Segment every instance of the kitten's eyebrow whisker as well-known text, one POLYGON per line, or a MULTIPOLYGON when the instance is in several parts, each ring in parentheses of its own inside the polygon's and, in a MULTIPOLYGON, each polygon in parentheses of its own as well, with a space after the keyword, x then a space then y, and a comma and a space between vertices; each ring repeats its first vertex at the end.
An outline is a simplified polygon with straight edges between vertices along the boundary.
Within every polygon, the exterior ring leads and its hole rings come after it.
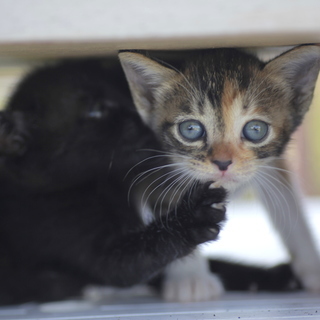
POLYGON ((272 87, 271 85, 264 88, 264 89, 259 91, 258 90, 255 90, 259 92, 256 93, 255 96, 251 97, 251 100, 254 101, 258 99, 259 97, 260 96, 266 91, 270 89, 272 87))
MULTIPOLYGON (((177 81, 176 80, 176 84, 183 88, 190 96, 189 98, 188 96, 188 100, 191 104, 192 102, 191 98, 194 97, 194 93, 190 92, 184 85, 177 81)), ((182 97, 186 98, 185 96, 182 97)))
MULTIPOLYGON (((265 76, 264 79, 263 77, 261 81, 260 79, 260 82, 257 87, 256 87, 254 91, 252 91, 251 96, 249 97, 251 97, 258 91, 261 86, 261 85, 265 83, 267 78, 265 76)), ((249 85, 247 90, 249 91, 251 88, 252 84, 255 84, 257 81, 258 73, 256 73, 249 85)))
MULTIPOLYGON (((262 79, 259 84, 255 89, 250 95, 248 98, 248 100, 252 103, 259 98, 260 95, 267 90, 273 87, 272 86, 272 85, 267 86, 262 90, 260 90, 260 87, 269 79, 266 77, 262 79)), ((250 85, 248 89, 249 91, 250 87, 250 85)), ((254 81, 251 82, 254 83, 254 81)))
MULTIPOLYGON (((187 92, 192 96, 190 97, 194 97, 198 99, 202 97, 199 96, 199 94, 194 87, 190 82, 184 73, 172 65, 159 59, 156 59, 157 61, 166 66, 172 69, 182 76, 182 77, 186 82, 189 86, 192 92, 192 93, 188 90, 182 84, 177 81, 175 81, 177 84, 182 86, 186 91, 187 92)), ((192 102, 191 99, 190 102, 192 102)))
MULTIPOLYGON (((198 91, 200 95, 202 92, 200 78, 199 74, 199 70, 197 68, 196 71, 198 86, 198 91)), ((200 100, 201 102, 203 98, 202 96, 199 96, 200 100)))

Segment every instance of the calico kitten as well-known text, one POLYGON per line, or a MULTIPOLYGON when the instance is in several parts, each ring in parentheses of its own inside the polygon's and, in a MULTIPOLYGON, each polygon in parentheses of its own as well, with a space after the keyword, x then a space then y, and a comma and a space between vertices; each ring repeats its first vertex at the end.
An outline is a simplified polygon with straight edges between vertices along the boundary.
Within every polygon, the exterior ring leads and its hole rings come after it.
MULTIPOLYGON (((130 86, 135 104, 143 120, 160 138, 163 148, 171 152, 171 160, 186 174, 186 179, 199 180, 204 183, 214 180, 216 186, 222 186, 228 190, 233 191, 248 182, 252 182, 269 210, 270 215, 292 256, 292 266, 305 287, 312 291, 320 292, 320 259, 304 218, 299 199, 289 178, 283 169, 285 165, 280 158, 292 134, 301 123, 310 105, 320 66, 320 46, 301 46, 287 52, 267 63, 262 62, 253 56, 231 49, 199 51, 190 56, 182 69, 178 70, 162 62, 156 61, 138 53, 126 52, 120 53, 120 59, 130 86), (287 221, 285 227, 281 222, 280 216, 287 221), (275 204, 275 199, 280 192, 280 200, 275 204), (285 180, 279 179, 277 170, 285 180)), ((202 282, 203 286, 208 282, 208 273, 203 266, 203 276, 201 280, 195 270, 199 270, 199 266, 192 268, 188 265, 187 269, 190 275, 181 280, 181 284, 172 288, 172 278, 176 278, 185 262, 170 271, 165 289, 167 297, 183 296, 192 283, 202 282)))
POLYGON ((108 68, 98 61, 76 61, 41 68, 27 76, 20 84, 10 100, 6 109, 0 115, 0 213, 0 284, 0 304, 61 299, 79 294, 83 287, 88 284, 127 286, 148 281, 161 273, 168 264, 191 253, 198 244, 216 239, 225 216, 224 200, 226 195, 225 189, 208 189, 211 182, 194 186, 170 212, 145 224, 135 205, 138 183, 132 184, 137 175, 161 167, 170 167, 167 157, 159 157, 151 149, 160 150, 159 143, 150 129, 143 123, 133 107, 126 81, 120 68, 108 68))

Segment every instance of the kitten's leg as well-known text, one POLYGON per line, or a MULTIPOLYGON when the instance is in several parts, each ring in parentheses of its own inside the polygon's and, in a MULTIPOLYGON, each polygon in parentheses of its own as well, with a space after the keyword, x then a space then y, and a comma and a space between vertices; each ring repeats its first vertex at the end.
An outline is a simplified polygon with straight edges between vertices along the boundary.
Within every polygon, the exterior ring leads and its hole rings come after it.
POLYGON ((287 172, 282 170, 288 170, 283 160, 276 160, 273 164, 281 170, 274 169, 264 169, 262 173, 270 182, 266 183, 267 187, 260 185, 256 188, 263 203, 266 207, 273 223, 275 227, 278 231, 292 258, 292 264, 294 271, 302 283, 305 288, 313 292, 320 292, 320 256, 313 239, 306 220, 300 199, 298 188, 291 180, 287 172))
POLYGON ((216 299, 221 296, 224 291, 223 285, 218 276, 215 275, 210 272, 207 259, 196 249, 193 253, 172 263, 166 268, 162 294, 165 300, 170 301, 186 302, 197 301, 204 301, 216 299))
POLYGON ((209 184, 195 188, 191 196, 185 196, 181 204, 161 221, 155 221, 139 230, 114 238, 111 242, 107 232, 103 232, 98 235, 94 242, 77 249, 72 249, 67 257, 69 264, 75 264, 83 269, 89 275, 100 280, 101 284, 119 286, 129 286, 149 280, 160 272, 170 263, 191 253, 198 244, 216 239, 220 228, 219 223, 224 220, 226 207, 219 205, 224 202, 226 194, 223 189, 208 189, 209 184), (81 252, 81 256, 71 254, 81 252))

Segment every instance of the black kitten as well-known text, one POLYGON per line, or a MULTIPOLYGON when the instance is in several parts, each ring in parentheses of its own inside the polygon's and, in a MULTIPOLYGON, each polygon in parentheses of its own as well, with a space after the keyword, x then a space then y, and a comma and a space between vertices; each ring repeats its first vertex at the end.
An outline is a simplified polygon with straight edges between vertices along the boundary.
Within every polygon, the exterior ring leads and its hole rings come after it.
MULTIPOLYGON (((226 194, 223 188, 209 189, 210 183, 193 185, 172 209, 167 205, 167 212, 157 215, 151 221, 145 222, 138 209, 141 198, 140 186, 148 179, 148 171, 158 167, 165 168, 171 166, 166 157, 158 157, 154 150, 162 150, 153 132, 143 123, 133 107, 127 85, 120 69, 104 66, 103 61, 88 61, 68 62, 38 69, 23 80, 0 116, 0 237, 1 241, 0 304, 17 303, 34 300, 41 301, 60 299, 79 294, 81 289, 88 284, 101 284, 119 286, 127 286, 148 281, 158 275, 170 263, 191 253, 198 244, 216 239, 225 216, 224 202, 226 194)), ((159 192, 163 191, 172 181, 164 175, 158 179, 159 192)))

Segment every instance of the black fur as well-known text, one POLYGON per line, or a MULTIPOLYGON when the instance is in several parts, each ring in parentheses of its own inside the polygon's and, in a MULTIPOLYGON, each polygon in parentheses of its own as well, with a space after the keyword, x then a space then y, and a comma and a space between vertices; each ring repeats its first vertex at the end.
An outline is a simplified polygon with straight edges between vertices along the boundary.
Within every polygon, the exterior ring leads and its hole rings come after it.
POLYGON ((219 275, 224 285, 228 290, 237 291, 292 291, 302 289, 301 283, 294 274, 290 265, 288 264, 282 264, 268 268, 264 268, 219 260, 209 260, 210 267, 210 271, 219 275))
POLYGON ((42 68, 28 75, 22 82, 1 114, 0 133, 0 244, 1 254, 0 277, 0 304, 19 303, 33 300, 42 301, 61 299, 79 294, 85 284, 102 284, 120 286, 128 286, 150 280, 161 272, 167 264, 190 253, 198 244, 216 239, 225 216, 225 209, 213 209, 210 204, 224 202, 226 194, 223 189, 210 190, 207 185, 199 185, 186 195, 176 209, 167 213, 165 219, 157 219, 145 227, 131 199, 127 200, 131 182, 137 174, 162 163, 159 158, 136 165, 141 161, 155 154, 145 149, 159 149, 158 143, 153 134, 142 122, 133 108, 128 90, 120 70, 104 67, 101 61, 75 61, 42 68))

